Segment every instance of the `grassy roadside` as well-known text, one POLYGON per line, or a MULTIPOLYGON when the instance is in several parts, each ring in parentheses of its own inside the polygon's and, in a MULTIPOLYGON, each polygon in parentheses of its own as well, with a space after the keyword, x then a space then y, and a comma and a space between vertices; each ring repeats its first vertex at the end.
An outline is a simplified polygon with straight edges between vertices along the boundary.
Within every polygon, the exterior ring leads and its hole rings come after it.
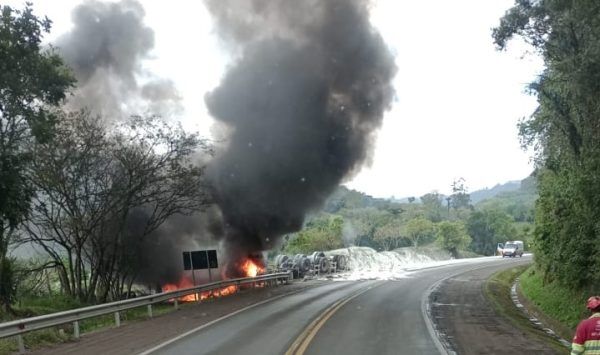
MULTIPOLYGON (((27 349, 32 350, 50 346, 56 344, 73 340, 73 329, 72 324, 66 324, 62 326, 35 331, 24 334, 24 342, 27 349)), ((82 335, 92 332, 114 327, 114 314, 96 317, 80 321, 80 331, 82 335)), ((145 306, 121 312, 121 320, 122 324, 129 322, 137 321, 147 319, 147 309, 145 306)), ((66 310, 61 307, 62 304, 59 299, 55 304, 55 307, 33 304, 30 307, 29 316, 41 315, 66 310)), ((17 349, 17 344, 15 338, 0 339, 0 355, 16 353, 17 349)), ((154 304, 152 308, 154 317, 174 311, 173 305, 164 303, 166 304, 154 304)), ((187 306, 184 304, 180 304, 180 308, 187 306)))
POLYGON ((568 340, 570 340, 579 321, 589 316, 584 306, 589 294, 584 291, 576 291, 572 289, 566 288, 556 283, 548 283, 544 284, 542 275, 532 266, 526 270, 520 278, 520 294, 524 296, 527 308, 533 311, 541 320, 556 331, 559 335, 568 340))
POLYGON ((484 286, 484 295, 492 304, 497 313, 506 318, 516 327, 527 334, 551 346, 560 352, 568 354, 568 350, 557 341, 549 337, 541 330, 532 325, 528 318, 518 309, 515 306, 511 298, 510 290, 515 279, 525 271, 529 267, 525 265, 504 270, 493 274, 484 286))

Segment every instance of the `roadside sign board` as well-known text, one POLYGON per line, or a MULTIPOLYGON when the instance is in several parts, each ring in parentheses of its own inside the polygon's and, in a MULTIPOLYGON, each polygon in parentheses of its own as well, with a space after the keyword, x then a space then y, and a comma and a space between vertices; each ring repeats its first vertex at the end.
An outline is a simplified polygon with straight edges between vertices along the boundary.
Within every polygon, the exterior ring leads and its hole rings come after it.
POLYGON ((183 262, 184 270, 191 270, 192 268, 192 266, 190 252, 183 252, 183 262))
POLYGON ((191 254, 192 264, 192 268, 196 270, 204 269, 208 269, 209 265, 208 264, 207 254, 206 250, 203 250, 199 251, 192 251, 191 254))
POLYGON ((217 250, 199 250, 197 251, 184 251, 182 255, 183 257, 183 264, 184 270, 194 270, 211 269, 218 268, 217 250))
POLYGON ((218 268, 218 265, 217 254, 216 250, 207 250, 207 252, 209 268, 218 268))

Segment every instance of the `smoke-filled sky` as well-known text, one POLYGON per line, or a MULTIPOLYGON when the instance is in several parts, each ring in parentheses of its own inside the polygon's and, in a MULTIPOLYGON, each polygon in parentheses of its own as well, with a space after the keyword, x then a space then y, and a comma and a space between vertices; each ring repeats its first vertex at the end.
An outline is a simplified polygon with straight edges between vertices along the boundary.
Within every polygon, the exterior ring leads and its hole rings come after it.
MULTIPOLYGON (((390 0, 374 0, 371 21, 396 56, 397 73, 394 80, 396 95, 391 111, 386 113, 373 154, 373 164, 348 181, 349 186, 376 196, 417 196, 433 190, 447 192, 452 179, 463 176, 471 190, 525 177, 531 170, 528 153, 521 151, 517 136, 516 122, 522 117, 531 114, 535 106, 535 99, 523 93, 525 86, 541 69, 541 61, 530 54, 522 58, 527 48, 517 44, 507 52, 495 52, 489 30, 498 23, 498 18, 513 4, 512 0, 485 1, 475 0, 413 2, 390 0)), ((114 89, 135 91, 141 100, 160 98, 171 107, 180 105, 185 127, 222 139, 219 132, 211 129, 213 122, 204 103, 204 95, 217 86, 231 60, 231 51, 215 36, 213 20, 203 2, 167 1, 140 1, 143 6, 139 37, 144 40, 145 27, 153 30, 152 42, 148 37, 136 49, 142 66, 133 70, 134 82, 125 76, 123 82, 115 83, 98 74, 105 86, 114 89)), ((53 33, 47 39, 59 45, 78 21, 70 13, 82 0, 41 0, 34 3, 35 13, 46 15, 54 21, 53 33)), ((21 7, 22 1, 2 2, 21 7)), ((119 61, 119 69, 128 63, 119 61)), ((94 43, 81 43, 87 48, 94 43)))

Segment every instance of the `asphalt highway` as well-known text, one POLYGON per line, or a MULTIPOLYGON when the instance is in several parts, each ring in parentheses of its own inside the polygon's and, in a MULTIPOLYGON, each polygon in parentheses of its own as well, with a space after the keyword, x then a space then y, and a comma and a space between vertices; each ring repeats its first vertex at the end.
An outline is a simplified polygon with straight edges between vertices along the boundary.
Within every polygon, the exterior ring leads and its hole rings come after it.
POLYGON ((439 343, 432 336, 433 332, 424 313, 423 301, 433 285, 448 277, 481 268, 502 269, 532 261, 530 257, 519 259, 485 258, 480 261, 454 264, 415 271, 406 277, 395 280, 335 281, 261 304, 173 339, 145 352, 155 354, 350 354, 440 354, 439 343))

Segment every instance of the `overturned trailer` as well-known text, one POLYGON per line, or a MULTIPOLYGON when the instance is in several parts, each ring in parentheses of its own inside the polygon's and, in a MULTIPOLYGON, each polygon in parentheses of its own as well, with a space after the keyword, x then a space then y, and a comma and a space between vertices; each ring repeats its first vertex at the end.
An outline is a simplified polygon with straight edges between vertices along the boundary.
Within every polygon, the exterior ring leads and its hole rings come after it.
POLYGON ((340 254, 328 255, 324 252, 320 251, 316 251, 308 256, 304 254, 297 254, 293 256, 283 255, 285 254, 277 255, 274 261, 276 269, 280 272, 291 272, 294 278, 302 278, 308 275, 320 275, 334 273, 347 270, 348 260, 347 256, 340 254))

